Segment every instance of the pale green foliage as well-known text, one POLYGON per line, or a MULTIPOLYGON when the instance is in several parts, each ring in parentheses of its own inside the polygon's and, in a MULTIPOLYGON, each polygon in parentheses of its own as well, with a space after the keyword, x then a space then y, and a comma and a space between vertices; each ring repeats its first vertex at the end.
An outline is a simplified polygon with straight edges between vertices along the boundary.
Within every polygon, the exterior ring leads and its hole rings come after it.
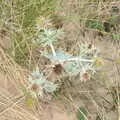
POLYGON ((85 44, 81 44, 80 47, 80 56, 85 58, 89 58, 93 56, 95 57, 99 56, 100 50, 99 52, 99 48, 98 50, 94 45, 91 45, 90 49, 89 47, 90 45, 86 43, 85 44))
POLYGON ((78 66, 77 62, 73 61, 66 63, 64 66, 65 71, 69 73, 78 73, 80 68, 79 69, 79 64, 78 66))
POLYGON ((79 56, 76 57, 72 57, 72 58, 65 61, 69 61, 64 65, 65 70, 69 73, 80 73, 81 75, 81 81, 82 79, 82 74, 87 73, 88 73, 89 76, 94 75, 95 71, 96 73, 97 68, 94 63, 95 63, 95 59, 99 56, 99 51, 100 50, 96 49, 93 45, 90 49, 87 44, 82 44, 80 47, 80 51, 79 56))
POLYGON ((56 61, 62 63, 64 68, 66 72, 71 73, 78 73, 80 72, 82 74, 86 72, 88 72, 88 74, 92 74, 90 76, 94 74, 96 72, 97 66, 95 66, 95 61, 96 59, 99 55, 99 50, 97 49, 92 45, 90 49, 88 44, 81 44, 80 47, 80 51, 78 56, 77 57, 66 53, 63 51, 58 50, 54 53, 56 53, 55 55, 51 53, 49 53, 46 51, 41 54, 46 57, 52 61, 56 61))
POLYGON ((114 39, 120 41, 120 34, 118 33, 113 33, 112 36, 114 39))
POLYGON ((43 90, 44 91, 48 93, 51 93, 55 91, 56 90, 58 85, 52 82, 47 80, 43 74, 44 73, 40 72, 38 67, 37 66, 36 70, 35 70, 30 74, 28 79, 31 85, 35 84, 39 86, 40 90, 37 92, 41 95, 43 94, 43 90))
MULTIPOLYGON (((50 49, 51 47, 51 52, 48 52, 47 49, 41 52, 41 56, 42 55, 50 60, 52 65, 51 66, 55 67, 55 65, 59 64, 62 66, 60 71, 61 71, 63 67, 66 73, 67 71, 68 75, 76 74, 80 73, 80 80, 83 81, 84 79, 88 79, 92 76, 93 76, 96 71, 97 66, 95 66, 96 59, 99 55, 99 50, 94 47, 96 46, 85 44, 81 44, 79 49, 79 53, 78 56, 76 56, 63 52, 65 51, 59 50, 55 50, 53 43, 55 43, 58 37, 60 37, 63 33, 62 29, 54 29, 48 28, 45 26, 41 29, 42 30, 38 29, 38 36, 36 40, 36 42, 41 44, 45 47, 49 46, 50 49)), ((44 92, 49 93, 53 93, 58 87, 58 85, 53 82, 52 81, 54 80, 48 81, 42 72, 41 73, 37 67, 29 76, 28 81, 29 79, 30 84, 35 84, 39 86, 39 91, 36 93, 38 94, 42 97, 44 96, 44 92)), ((58 80, 58 73, 55 73, 54 68, 52 72, 57 75, 57 77, 51 79, 53 79, 58 80)), ((49 78, 50 71, 48 71, 48 73, 47 77, 49 78)), ((42 20, 42 23, 40 22, 41 25, 43 22, 42 20)), ((99 60, 96 61, 99 62, 99 60)), ((59 77, 61 78, 60 75, 59 77)))
POLYGON ((55 42, 58 36, 60 36, 62 34, 61 30, 53 29, 55 30, 45 28, 39 36, 38 39, 38 41, 42 43, 44 47, 44 45, 49 45, 49 48, 50 46, 52 52, 51 53, 47 51, 43 51, 42 54, 42 55, 51 60, 52 63, 60 63, 62 65, 66 72, 71 73, 69 74, 74 73, 80 73, 81 80, 83 80, 82 74, 83 75, 84 73, 88 74, 88 79, 92 76, 93 76, 96 71, 97 67, 96 65, 95 67, 95 64, 96 60, 95 60, 99 55, 99 51, 94 45, 90 45, 86 43, 85 44, 81 44, 79 50, 80 51, 78 55, 79 56, 74 56, 64 52, 65 51, 59 50, 55 50, 54 45, 53 47, 53 42, 55 42))
POLYGON ((44 74, 39 71, 39 68, 35 68, 37 69, 35 70, 30 74, 28 79, 31 84, 38 84, 38 85, 42 84, 45 80, 44 76, 42 75, 44 74))
POLYGON ((44 51, 42 55, 43 55, 51 60, 55 60, 59 61, 66 60, 72 57, 72 55, 65 53, 63 52, 65 51, 59 51, 61 50, 57 51, 56 52, 56 56, 55 56, 51 53, 45 52, 44 51))
POLYGON ((48 45, 56 41, 57 37, 59 37, 59 36, 62 32, 62 30, 50 29, 48 29, 44 28, 43 32, 40 32, 40 34, 37 39, 38 44, 39 43, 43 43, 44 45, 48 45))

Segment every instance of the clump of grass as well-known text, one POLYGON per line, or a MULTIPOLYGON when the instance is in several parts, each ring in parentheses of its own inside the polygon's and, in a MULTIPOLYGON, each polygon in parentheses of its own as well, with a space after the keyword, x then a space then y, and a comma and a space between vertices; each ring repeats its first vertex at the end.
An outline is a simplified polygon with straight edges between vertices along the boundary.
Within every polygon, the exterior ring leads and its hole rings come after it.
POLYGON ((34 26, 36 23, 36 18, 40 16, 40 15, 45 17, 48 16, 54 15, 56 6, 56 1, 54 0, 41 0, 43 1, 36 0, 32 1, 34 0, 30 1, 32 0, 26 0, 28 1, 20 0, 22 1, 18 1, 16 4, 19 9, 18 10, 21 14, 21 16, 23 12, 24 14, 24 18, 22 15, 23 19, 22 21, 23 23, 23 28, 34 26))
POLYGON ((119 87, 114 88, 116 87, 113 87, 109 90, 111 90, 111 94, 113 99, 113 103, 116 108, 119 106, 120 102, 120 87, 118 86, 119 87))
POLYGON ((94 20, 88 20, 87 22, 87 26, 88 28, 97 29, 100 31, 103 31, 103 26, 102 22, 101 22, 94 20))
POLYGON ((77 114, 77 116, 78 120, 86 120, 87 114, 88 114, 86 109, 83 107, 79 107, 77 114))
POLYGON ((7 30, 8 28, 11 34, 12 44, 11 48, 9 52, 13 57, 18 64, 25 66, 27 65, 27 61, 29 58, 29 52, 32 47, 33 47, 33 43, 31 41, 35 36, 37 31, 35 27, 37 18, 41 16, 52 16, 56 13, 55 12, 57 1, 53 0, 41 0, 43 1, 35 0, 22 0, 18 1, 13 1, 11 2, 1 1, 0 14, 1 12, 1 26, 4 27, 6 26, 7 30))

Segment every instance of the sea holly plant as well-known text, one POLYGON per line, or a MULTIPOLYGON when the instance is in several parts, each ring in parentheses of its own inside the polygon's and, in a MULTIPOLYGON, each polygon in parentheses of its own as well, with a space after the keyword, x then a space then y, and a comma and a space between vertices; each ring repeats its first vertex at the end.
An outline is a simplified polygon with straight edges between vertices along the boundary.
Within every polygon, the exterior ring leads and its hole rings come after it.
POLYGON ((32 94, 31 94, 35 99, 38 95, 39 96, 42 98, 44 98, 44 94, 47 94, 52 95, 52 93, 56 90, 58 85, 51 81, 48 81, 45 76, 44 76, 42 72, 40 72, 38 67, 36 67, 36 69, 32 72, 29 74, 28 79, 29 85, 30 83, 29 90, 30 90, 32 94))
POLYGON ((100 56, 100 51, 94 45, 85 43, 80 45, 79 50, 79 54, 77 56, 69 54, 64 51, 59 49, 57 50, 55 49, 54 44, 61 35, 64 34, 63 30, 61 29, 56 29, 54 28, 52 29, 46 26, 45 25, 44 29, 40 35, 38 35, 38 37, 37 41, 43 45, 46 49, 46 45, 50 47, 51 48, 51 52, 45 51, 47 50, 43 51, 42 52, 41 56, 42 55, 49 59, 51 61, 52 65, 52 66, 57 64, 61 64, 64 71, 68 73, 69 75, 74 74, 80 74, 81 81, 83 81, 85 77, 85 79, 90 79, 98 69, 103 63, 102 59, 98 56, 100 56))
MULTIPOLYGON (((103 61, 100 57, 100 51, 94 45, 85 43, 80 45, 80 46, 78 49, 79 51, 77 55, 73 55, 68 53, 63 50, 59 49, 56 50, 54 46, 58 38, 60 38, 60 36, 64 34, 63 30, 61 29, 50 28, 46 26, 42 26, 40 30, 40 26, 38 30, 39 31, 38 38, 37 36, 36 42, 40 44, 45 48, 40 54, 51 61, 51 65, 47 65, 51 67, 50 71, 47 67, 45 70, 48 70, 45 75, 45 71, 39 71, 39 70, 38 66, 33 72, 31 72, 28 78, 28 80, 30 84, 30 89, 35 96, 37 97, 39 95, 43 99, 46 94, 50 94, 52 95, 57 89, 61 85, 57 81, 61 79, 61 77, 64 77, 64 72, 66 76, 66 72, 68 76, 75 75, 80 75, 80 81, 86 81, 93 77, 94 75, 103 63, 103 61), (46 51, 46 47, 50 47, 50 51, 48 48, 46 51), (54 76, 55 78, 52 77, 54 76), (57 80, 52 80, 55 79, 57 80)), ((39 23, 42 24, 43 22, 43 21, 39 23)))
POLYGON ((98 69, 103 63, 102 59, 99 56, 99 52, 100 54, 99 50, 92 45, 84 44, 82 44, 80 48, 80 51, 78 56, 77 57, 59 50, 54 50, 55 53, 50 53, 45 51, 42 55, 46 57, 51 60, 51 62, 59 64, 57 63, 60 63, 62 65, 65 71, 66 72, 70 75, 73 75, 80 74, 80 77, 81 81, 87 80, 91 78, 98 69))

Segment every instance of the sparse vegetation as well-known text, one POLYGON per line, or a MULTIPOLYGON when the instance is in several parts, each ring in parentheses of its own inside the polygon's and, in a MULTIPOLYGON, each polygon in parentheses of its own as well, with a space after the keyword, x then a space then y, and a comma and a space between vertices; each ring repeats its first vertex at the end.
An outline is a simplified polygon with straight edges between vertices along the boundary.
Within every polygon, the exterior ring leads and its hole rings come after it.
POLYGON ((120 118, 120 81, 119 83, 120 75, 120 52, 119 48, 120 40, 120 9, 119 5, 120 1, 116 0, 0 0, 0 92, 0 120, 13 120, 17 119, 22 120, 45 120, 49 119, 54 120, 58 119, 69 120, 116 120, 120 118))

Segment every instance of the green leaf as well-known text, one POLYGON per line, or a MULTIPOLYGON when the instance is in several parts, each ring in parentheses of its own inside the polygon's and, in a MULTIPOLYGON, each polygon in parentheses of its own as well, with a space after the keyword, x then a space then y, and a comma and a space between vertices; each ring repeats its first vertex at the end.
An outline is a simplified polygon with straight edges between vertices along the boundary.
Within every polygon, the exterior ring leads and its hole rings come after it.
POLYGON ((69 62, 65 64, 64 63, 64 68, 66 72, 71 73, 79 72, 80 70, 80 69, 77 63, 75 62, 69 62))
POLYGON ((119 33, 117 34, 113 33, 112 36, 114 39, 119 40, 120 40, 120 34, 119 33))
MULTIPOLYGON (((42 91, 43 89, 47 92, 50 93, 55 91, 58 85, 53 82, 47 80, 43 74, 43 73, 40 72, 38 68, 36 68, 36 70, 31 73, 28 78, 29 82, 33 85, 34 84, 40 85, 39 86, 42 91)), ((30 91, 30 95, 32 96, 36 96, 36 93, 32 91, 30 91)))
POLYGON ((56 56, 52 56, 54 55, 51 53, 50 54, 46 52, 44 53, 43 54, 43 55, 51 60, 66 60, 72 57, 72 55, 65 53, 62 51, 56 51, 56 56))
POLYGON ((116 15, 112 15, 109 20, 109 23, 112 25, 116 25, 117 24, 117 20, 118 16, 116 15))
POLYGON ((88 28, 98 29, 99 30, 103 30, 103 26, 102 23, 95 20, 88 20, 87 23, 88 28))
POLYGON ((87 112, 85 108, 83 107, 79 107, 77 114, 77 116, 78 120, 85 120, 85 116, 87 116, 87 112))
POLYGON ((38 85, 43 84, 46 79, 45 78, 42 72, 39 71, 37 67, 35 71, 34 69, 33 73, 32 71, 28 78, 29 82, 32 84, 37 84, 38 85))
POLYGON ((42 31, 41 33, 38 37, 37 42, 42 43, 45 45, 48 45, 56 41, 57 37, 58 37, 63 33, 61 29, 57 30, 58 29, 44 29, 43 33, 42 31))

